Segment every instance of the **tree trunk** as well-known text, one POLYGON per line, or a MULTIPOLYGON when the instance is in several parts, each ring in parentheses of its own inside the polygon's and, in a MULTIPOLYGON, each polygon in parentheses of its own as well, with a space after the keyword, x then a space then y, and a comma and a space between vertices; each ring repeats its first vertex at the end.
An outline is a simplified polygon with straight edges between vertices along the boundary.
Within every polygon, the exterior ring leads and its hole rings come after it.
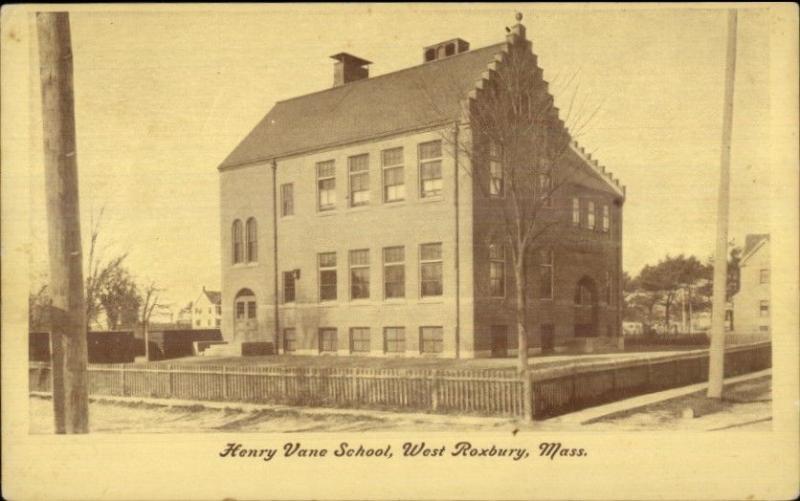
POLYGON ((52 301, 51 320, 51 335, 55 349, 52 357, 54 414, 57 433, 88 433, 88 423, 86 312, 84 299, 75 131, 70 30, 68 12, 41 12, 36 14, 39 49, 48 227, 48 236, 52 301))
POLYGON ((526 328, 526 276, 524 266, 524 253, 519 253, 514 264, 515 274, 515 305, 516 323, 518 343, 518 362, 519 374, 522 379, 524 404, 523 410, 525 420, 532 420, 534 412, 533 397, 533 390, 528 361, 528 340, 526 328))

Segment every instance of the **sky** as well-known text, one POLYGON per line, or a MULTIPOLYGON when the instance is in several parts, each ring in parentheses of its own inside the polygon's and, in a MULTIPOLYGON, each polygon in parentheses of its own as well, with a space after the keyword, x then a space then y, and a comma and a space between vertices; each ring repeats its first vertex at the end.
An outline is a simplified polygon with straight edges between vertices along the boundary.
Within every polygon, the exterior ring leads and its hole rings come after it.
MULTIPOLYGON (((331 87, 333 72, 332 54, 345 51, 374 62, 369 73, 375 76, 422 63, 422 47, 459 36, 478 48, 502 41, 518 10, 561 110, 574 98, 580 110, 599 110, 576 139, 627 187, 623 227, 624 269, 634 275, 645 265, 682 252, 705 260, 713 254, 721 139, 726 20, 725 10, 552 8, 529 5, 347 5, 201 7, 154 6, 150 11, 133 10, 131 6, 71 13, 78 159, 83 237, 88 238, 90 222, 103 209, 100 241, 105 256, 128 252, 127 266, 142 283, 153 280, 164 289, 163 297, 177 308, 197 298, 202 287, 220 288, 220 245, 218 165, 277 101, 331 87)), ((761 9, 740 10, 732 145, 730 237, 741 245, 745 234, 769 232, 770 69, 768 15, 761 9)), ((35 284, 46 271, 46 230, 37 47, 32 36, 28 82, 31 270, 35 284)))

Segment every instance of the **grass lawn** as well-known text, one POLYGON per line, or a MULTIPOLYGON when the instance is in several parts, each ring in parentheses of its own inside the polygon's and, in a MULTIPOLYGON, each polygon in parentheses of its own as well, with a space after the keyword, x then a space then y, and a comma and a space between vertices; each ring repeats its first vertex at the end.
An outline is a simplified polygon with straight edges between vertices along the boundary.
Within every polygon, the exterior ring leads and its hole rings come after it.
MULTIPOLYGON (((159 361, 153 363, 172 365, 223 365, 229 367, 250 366, 306 368, 357 368, 380 369, 447 369, 452 370, 513 369, 517 366, 517 358, 450 359, 418 357, 369 357, 347 356, 289 355, 270 355, 268 356, 234 357, 205 357, 201 356, 159 361)), ((618 353, 601 355, 596 354, 576 355, 553 354, 530 357, 529 362, 533 370, 580 363, 587 363, 616 358, 627 359, 637 357, 635 354, 618 353)))

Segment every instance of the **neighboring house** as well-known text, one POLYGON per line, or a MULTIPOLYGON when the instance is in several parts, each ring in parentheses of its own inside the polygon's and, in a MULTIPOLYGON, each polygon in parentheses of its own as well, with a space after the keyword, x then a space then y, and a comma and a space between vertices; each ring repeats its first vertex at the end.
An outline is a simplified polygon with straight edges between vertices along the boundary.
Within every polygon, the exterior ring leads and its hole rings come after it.
POLYGON ((739 291, 733 296, 733 330, 737 333, 743 334, 770 333, 770 246, 770 239, 768 234, 753 234, 746 237, 745 245, 739 265, 740 273, 739 291))
MULTIPOLYGON (((470 51, 468 42, 458 39, 424 48, 422 65, 370 78, 366 60, 345 53, 334 55, 334 88, 279 102, 219 166, 221 198, 222 324, 223 338, 233 345, 246 341, 272 342, 280 353, 482 357, 511 355, 517 350, 510 252, 488 242, 498 217, 496 201, 466 169, 471 156, 459 153, 471 133, 462 115, 462 100, 479 98, 475 90, 485 84, 512 43, 531 49, 522 24, 516 24, 502 43, 470 51), (459 148, 448 144, 446 138, 457 138, 459 148)), ((560 231, 531 255, 530 343, 533 351, 598 337, 615 341, 621 334, 621 255, 623 187, 573 142, 565 160, 582 173, 580 179, 562 187, 545 210, 563 221, 560 231)), ((536 78, 545 87, 539 69, 536 78)))
POLYGON ((202 291, 198 298, 191 304, 191 329, 209 329, 220 328, 221 324, 221 293, 218 291, 210 291, 203 287, 202 291))
POLYGON ((193 303, 191 301, 178 312, 177 317, 175 323, 180 326, 188 327, 192 327, 192 307, 193 303))

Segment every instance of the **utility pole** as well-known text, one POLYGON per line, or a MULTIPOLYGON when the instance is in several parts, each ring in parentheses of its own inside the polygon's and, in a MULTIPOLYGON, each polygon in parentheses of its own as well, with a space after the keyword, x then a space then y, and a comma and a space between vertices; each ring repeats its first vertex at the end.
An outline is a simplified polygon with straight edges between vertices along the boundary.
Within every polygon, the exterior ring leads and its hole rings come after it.
POLYGON ((712 319, 712 332, 709 353, 709 383, 707 395, 710 398, 721 398, 723 389, 724 369, 726 292, 728 245, 728 224, 731 144, 736 57, 737 27, 737 11, 731 8, 728 12, 728 36, 727 47, 721 159, 717 219, 717 241, 714 264, 712 319))
POLYGON ((42 105, 45 175, 49 240, 50 283, 52 296, 51 327, 52 344, 53 396, 56 433, 88 433, 87 358, 86 331, 81 241, 73 91, 73 75, 69 15, 65 12, 38 12, 36 16, 39 51, 42 105))

